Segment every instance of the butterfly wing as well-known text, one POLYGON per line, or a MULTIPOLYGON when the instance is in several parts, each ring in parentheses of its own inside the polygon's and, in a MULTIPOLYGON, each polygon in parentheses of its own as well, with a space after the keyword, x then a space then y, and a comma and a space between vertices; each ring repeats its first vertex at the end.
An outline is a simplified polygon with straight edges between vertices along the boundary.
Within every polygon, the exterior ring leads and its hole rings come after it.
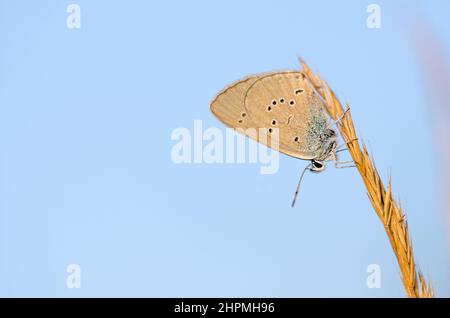
MULTIPOLYGON (((278 151, 300 159, 314 159, 321 155, 323 146, 320 137, 329 126, 329 118, 326 114, 321 100, 308 83, 303 74, 298 71, 288 71, 263 75, 254 80, 247 90, 244 100, 244 108, 247 115, 252 121, 255 127, 278 128, 279 140, 278 151)), ((269 137, 266 144, 269 148, 272 143, 269 130, 269 137)))
POLYGON ((244 99, 249 87, 253 85, 260 77, 268 74, 263 74, 261 75, 254 75, 235 82, 220 92, 218 94, 213 100, 210 105, 211 112, 224 124, 229 127, 237 129, 237 131, 257 140, 254 134, 246 134, 249 128, 256 128, 258 127, 248 115, 244 105, 244 99))

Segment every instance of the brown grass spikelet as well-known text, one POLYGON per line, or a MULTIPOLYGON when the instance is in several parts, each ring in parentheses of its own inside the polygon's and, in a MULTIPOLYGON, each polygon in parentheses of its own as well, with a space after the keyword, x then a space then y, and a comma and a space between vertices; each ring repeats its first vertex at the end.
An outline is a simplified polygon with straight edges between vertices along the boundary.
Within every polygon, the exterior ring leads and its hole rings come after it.
POLYGON ((402 283, 407 296, 413 298, 425 298, 434 297, 434 292, 431 285, 427 282, 422 274, 415 264, 411 239, 409 234, 407 220, 401 208, 393 198, 392 193, 391 180, 388 181, 387 187, 385 187, 377 170, 374 161, 370 156, 366 147, 363 143, 358 140, 351 115, 347 104, 347 110, 344 110, 339 100, 326 82, 321 79, 319 75, 313 73, 304 61, 300 61, 303 68, 303 73, 324 101, 326 110, 331 118, 337 122, 337 127, 346 145, 366 188, 367 194, 371 204, 375 212, 383 225, 393 251, 398 263, 400 270, 402 283))

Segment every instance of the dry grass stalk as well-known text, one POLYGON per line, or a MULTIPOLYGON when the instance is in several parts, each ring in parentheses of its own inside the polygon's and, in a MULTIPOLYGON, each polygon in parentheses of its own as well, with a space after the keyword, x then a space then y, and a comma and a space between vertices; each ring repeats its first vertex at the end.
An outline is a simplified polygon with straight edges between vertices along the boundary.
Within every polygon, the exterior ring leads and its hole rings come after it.
POLYGON ((304 73, 308 79, 325 101, 326 108, 331 118, 338 122, 337 125, 341 135, 348 147, 351 156, 361 176, 367 191, 368 197, 378 217, 383 224, 400 269, 402 282, 406 293, 408 297, 417 298, 425 298, 434 297, 434 292, 430 284, 426 282, 421 272, 417 269, 414 261, 412 245, 405 215, 402 210, 392 197, 391 184, 391 180, 389 180, 387 190, 382 182, 373 160, 370 156, 364 144, 361 147, 356 134, 350 112, 344 112, 342 105, 334 93, 330 88, 326 82, 322 81, 319 75, 314 74, 305 63, 301 61, 304 73))

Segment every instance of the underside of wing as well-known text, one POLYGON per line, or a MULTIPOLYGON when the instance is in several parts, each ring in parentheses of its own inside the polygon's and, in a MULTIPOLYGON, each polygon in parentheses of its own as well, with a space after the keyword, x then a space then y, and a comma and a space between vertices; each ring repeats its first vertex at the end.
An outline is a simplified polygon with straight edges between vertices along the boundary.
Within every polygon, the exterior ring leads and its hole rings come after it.
POLYGON ((257 127, 267 127, 269 132, 267 142, 261 141, 270 147, 272 143, 271 139, 275 137, 279 138, 278 151, 300 159, 313 159, 318 157, 322 152, 320 137, 328 126, 328 118, 325 114, 322 101, 318 95, 311 88, 300 71, 287 71, 259 76, 248 88, 244 100, 244 111, 257 127))
MULTIPOLYGON (((244 98, 249 88, 261 75, 254 75, 238 81, 227 87, 218 94, 211 103, 210 106, 211 112, 223 123, 227 126, 235 129, 239 132, 245 134, 245 131, 251 128, 256 128, 256 125, 247 113, 244 104, 244 98)), ((246 134, 250 137, 256 139, 255 136, 246 134)))

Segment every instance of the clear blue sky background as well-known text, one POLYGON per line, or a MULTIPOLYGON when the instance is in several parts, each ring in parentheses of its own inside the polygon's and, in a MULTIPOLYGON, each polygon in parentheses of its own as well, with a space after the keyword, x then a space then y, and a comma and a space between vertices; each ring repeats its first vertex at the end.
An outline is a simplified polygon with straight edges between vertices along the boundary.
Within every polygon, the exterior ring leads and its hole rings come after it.
POLYGON ((450 33, 448 26, 449 1, 141 1, 0 1, 0 75, 0 296, 187 296, 261 296, 288 297, 309 296, 404 297, 398 269, 383 228, 371 208, 357 172, 352 169, 337 170, 331 167, 323 174, 306 176, 298 205, 290 209, 291 196, 304 163, 282 155, 278 174, 261 175, 256 164, 228 165, 176 165, 170 160, 171 132, 176 127, 192 128, 194 119, 203 119, 205 127, 222 127, 209 111, 208 102, 223 86, 247 74, 298 67, 296 57, 301 55, 315 70, 319 70, 343 99, 350 101, 357 128, 368 144, 385 179, 391 171, 395 193, 407 213, 418 264, 433 283, 438 295, 450 297, 450 272, 447 228, 439 210, 438 173, 419 69, 406 36, 408 26, 418 15, 429 20, 438 31, 449 53, 450 33), (374 2, 382 6, 382 27, 378 30, 366 28, 367 5, 374 2), (72 263, 81 265, 82 289, 66 288, 66 266, 72 263), (66 28, 66 6, 73 2, 81 6, 81 30, 66 28), (381 265, 381 289, 368 289, 366 284, 368 264, 381 265))

